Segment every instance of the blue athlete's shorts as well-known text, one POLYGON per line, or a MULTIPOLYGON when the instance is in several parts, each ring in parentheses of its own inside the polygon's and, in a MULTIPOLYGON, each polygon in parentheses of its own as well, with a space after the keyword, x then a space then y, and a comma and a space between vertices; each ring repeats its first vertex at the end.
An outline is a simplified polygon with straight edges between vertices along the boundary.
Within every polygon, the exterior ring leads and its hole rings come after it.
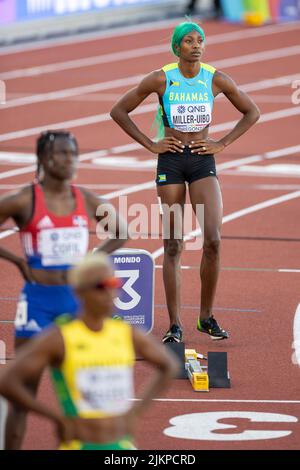
POLYGON ((66 313, 74 318, 79 310, 79 301, 75 295, 73 289, 67 285, 52 286, 37 284, 26 283, 22 291, 18 302, 15 323, 15 327, 16 337, 22 337, 29 338, 37 334, 50 325, 53 324, 58 317, 66 313))

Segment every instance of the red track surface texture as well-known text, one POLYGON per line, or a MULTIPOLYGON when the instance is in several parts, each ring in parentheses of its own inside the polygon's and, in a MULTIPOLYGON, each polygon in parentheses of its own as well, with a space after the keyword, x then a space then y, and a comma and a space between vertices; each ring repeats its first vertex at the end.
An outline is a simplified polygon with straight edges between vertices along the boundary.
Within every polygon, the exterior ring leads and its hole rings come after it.
MULTIPOLYGON (((300 106, 292 103, 292 83, 299 71, 299 42, 300 24, 272 26, 250 29, 237 25, 209 23, 204 26, 209 39, 205 60, 227 72, 250 93, 260 107, 262 115, 261 121, 247 134, 217 157, 224 202, 222 268, 214 312, 220 322, 231 334, 230 340, 216 344, 198 334, 196 328, 200 288, 197 273, 201 252, 185 251, 181 263, 190 268, 183 270, 182 312, 186 345, 203 353, 211 350, 228 352, 232 389, 213 390, 203 395, 193 391, 188 381, 175 381, 167 394, 154 404, 141 423, 136 437, 140 449, 299 449, 300 433, 300 369, 292 361, 294 334, 299 341, 300 332, 293 329, 297 308, 300 303, 299 290, 300 267, 299 252, 300 144, 299 140, 300 106)), ((109 118, 108 113, 114 101, 136 82, 135 78, 174 60, 167 47, 173 24, 154 31, 128 33, 124 35, 19 52, 1 53, 0 78, 6 81, 9 107, 1 109, 0 152, 32 153, 39 127, 53 127, 58 123, 74 132, 78 138, 84 160, 79 167, 78 184, 93 185, 97 193, 106 194, 154 180, 154 167, 141 167, 141 162, 154 159, 153 155, 138 146, 124 147, 132 142, 109 118), (107 166, 96 165, 87 153, 106 149, 108 157, 119 157, 118 161, 107 166), (128 168, 127 157, 135 157, 135 168, 128 168), (81 87, 99 83, 95 89, 81 87), (159 47, 157 54, 148 48, 159 47), (86 57, 94 57, 88 64, 86 57), (48 64, 59 64, 49 69, 48 64)), ((1 261, 0 311, 0 339, 7 341, 7 356, 13 356, 12 339, 16 299, 22 282, 15 268, 1 261)), ((160 338, 168 325, 163 289, 160 248, 161 240, 133 241, 128 245, 156 252, 155 322, 154 334, 160 338)), ((50 449, 56 446, 53 430, 47 422, 31 417, 24 445, 25 449, 50 449)), ((32 169, 28 163, 11 164, 1 158, 0 193, 32 180, 32 169)), ((231 128, 238 115, 225 99, 219 99, 215 106, 213 136, 217 137, 231 128)), ((149 205, 156 202, 155 187, 135 187, 127 204, 137 202, 149 205)), ((154 114, 153 99, 134 119, 148 133, 154 114)), ((20 251, 18 236, 1 232, 1 244, 13 250, 20 251)), ((147 380, 147 367, 139 362, 136 369, 137 389, 147 380)), ((47 377, 40 390, 40 399, 55 401, 47 377)), ((118 204, 117 195, 111 194, 112 203, 118 204)), ((92 237, 92 245, 98 241, 92 237)))

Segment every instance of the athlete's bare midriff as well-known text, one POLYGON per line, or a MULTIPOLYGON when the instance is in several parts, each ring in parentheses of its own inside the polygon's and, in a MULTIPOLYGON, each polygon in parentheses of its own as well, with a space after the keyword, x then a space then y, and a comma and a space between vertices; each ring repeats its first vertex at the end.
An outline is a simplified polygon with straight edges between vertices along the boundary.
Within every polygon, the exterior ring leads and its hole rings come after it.
POLYGON ((166 127, 165 128, 165 136, 168 137, 174 137, 179 140, 185 145, 189 145, 192 141, 198 140, 207 139, 209 131, 209 126, 199 132, 188 133, 178 131, 172 128, 166 127))
POLYGON ((31 272, 34 282, 45 285, 63 285, 67 284, 67 270, 51 270, 35 269, 31 269, 31 272))

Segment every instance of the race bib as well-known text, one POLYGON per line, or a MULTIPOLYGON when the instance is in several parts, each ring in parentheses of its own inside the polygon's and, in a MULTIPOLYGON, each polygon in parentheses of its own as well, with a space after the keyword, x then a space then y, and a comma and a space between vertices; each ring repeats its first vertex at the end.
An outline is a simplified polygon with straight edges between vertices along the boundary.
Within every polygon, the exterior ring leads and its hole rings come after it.
POLYGON ((131 367, 114 367, 108 366, 106 367, 98 367, 83 369, 77 372, 76 381, 76 385, 80 394, 80 398, 76 404, 80 411, 100 411, 109 414, 120 414, 126 412, 131 406, 129 400, 134 397, 133 380, 133 371, 131 367))
POLYGON ((212 119, 212 111, 210 103, 195 103, 191 104, 170 104, 170 111, 171 121, 173 125, 174 129, 183 132, 198 132, 202 130, 210 124, 212 119))
POLYGON ((38 238, 38 252, 40 253, 42 266, 56 266, 74 264, 80 260, 86 253, 88 249, 88 239, 89 237, 87 228, 81 227, 70 227, 68 228, 59 228, 45 229, 40 232, 38 238))

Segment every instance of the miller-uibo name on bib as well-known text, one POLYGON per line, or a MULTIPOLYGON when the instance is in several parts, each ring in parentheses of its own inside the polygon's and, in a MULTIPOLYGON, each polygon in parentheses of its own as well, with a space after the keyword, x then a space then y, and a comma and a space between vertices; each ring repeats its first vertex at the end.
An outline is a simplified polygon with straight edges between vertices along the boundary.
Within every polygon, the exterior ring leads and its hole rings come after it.
POLYGON ((212 112, 210 103, 195 103, 191 104, 187 103, 188 104, 170 104, 170 111, 173 128, 179 131, 184 132, 200 132, 211 123, 212 117, 212 112))

